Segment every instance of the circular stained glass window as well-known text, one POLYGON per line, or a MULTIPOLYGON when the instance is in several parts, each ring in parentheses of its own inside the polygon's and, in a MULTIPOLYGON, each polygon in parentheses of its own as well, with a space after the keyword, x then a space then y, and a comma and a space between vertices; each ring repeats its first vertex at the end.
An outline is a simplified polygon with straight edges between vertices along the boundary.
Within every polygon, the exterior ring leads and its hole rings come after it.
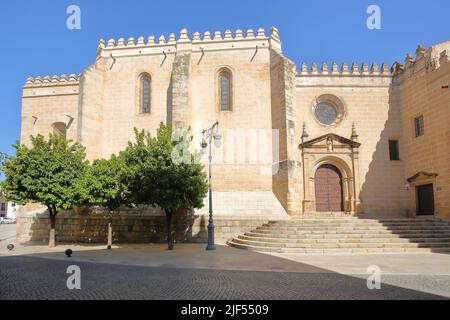
POLYGON ((330 125, 334 123, 337 120, 338 116, 338 111, 336 107, 329 103, 324 102, 320 102, 315 108, 314 110, 314 114, 317 120, 321 123, 325 125, 330 125))

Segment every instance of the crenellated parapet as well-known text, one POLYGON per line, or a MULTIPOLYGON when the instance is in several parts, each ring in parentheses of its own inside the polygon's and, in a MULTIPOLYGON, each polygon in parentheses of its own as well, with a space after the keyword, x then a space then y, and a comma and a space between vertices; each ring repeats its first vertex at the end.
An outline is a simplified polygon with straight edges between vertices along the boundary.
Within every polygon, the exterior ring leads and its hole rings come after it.
POLYGON ((43 77, 39 76, 35 77, 36 78, 30 77, 28 77, 26 81, 25 86, 42 86, 54 84, 58 84, 77 83, 79 80, 79 75, 73 74, 68 75, 66 74, 62 74, 61 76, 57 75, 52 75, 54 76, 47 75, 43 77))
POLYGON ((333 63, 330 67, 326 63, 322 63, 320 69, 316 63, 311 63, 313 64, 309 67, 306 63, 302 63, 300 69, 298 76, 302 77, 321 76, 319 77, 327 76, 338 77, 347 76, 352 77, 356 76, 361 77, 370 77, 374 76, 379 77, 391 77, 391 72, 386 64, 384 62, 379 68, 378 64, 374 63, 370 66, 366 63, 362 63, 360 67, 356 62, 349 65, 346 63, 341 64, 340 67, 337 63, 333 63))
POLYGON ((97 51, 97 59, 122 56, 157 54, 172 54, 184 50, 200 51, 217 50, 236 50, 240 49, 271 48, 281 52, 281 42, 279 36, 278 28, 272 27, 269 34, 266 34, 264 29, 260 28, 257 30, 249 29, 245 32, 239 29, 234 32, 227 30, 225 32, 217 31, 213 33, 207 31, 202 35, 198 32, 193 33, 191 37, 186 29, 181 29, 178 39, 172 32, 167 39, 164 35, 157 37, 152 35, 148 37, 141 36, 138 38, 131 37, 127 40, 124 38, 106 40, 100 38, 97 51))
POLYGON ((52 75, 54 76, 47 75, 43 77, 39 76, 35 77, 28 77, 25 84, 23 88, 23 97, 47 96, 50 95, 59 95, 78 94, 79 79, 80 75, 72 74, 68 75, 63 73, 61 76, 57 75, 52 75))
POLYGON ((391 68, 391 71, 394 76, 397 83, 399 83, 409 79, 420 77, 428 73, 436 71, 449 63, 450 51, 450 41, 449 41, 433 46, 427 49, 422 45, 418 46, 415 52, 415 57, 410 53, 407 54, 403 63, 396 61, 391 68))

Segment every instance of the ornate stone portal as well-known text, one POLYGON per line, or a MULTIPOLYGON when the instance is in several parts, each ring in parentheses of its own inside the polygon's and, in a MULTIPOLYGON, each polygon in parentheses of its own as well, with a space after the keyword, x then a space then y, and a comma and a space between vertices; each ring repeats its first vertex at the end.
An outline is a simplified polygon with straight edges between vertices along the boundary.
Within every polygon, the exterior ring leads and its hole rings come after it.
POLYGON ((324 167, 325 165, 332 166, 338 169, 341 175, 342 197, 342 207, 345 213, 354 215, 362 212, 362 208, 359 199, 360 186, 359 177, 359 148, 361 144, 357 142, 357 136, 353 128, 352 139, 348 139, 332 133, 321 136, 311 140, 305 141, 308 136, 305 131, 302 137, 302 142, 299 146, 302 153, 304 190, 302 205, 304 214, 317 212, 316 189, 316 183, 315 178, 317 170, 324 167))

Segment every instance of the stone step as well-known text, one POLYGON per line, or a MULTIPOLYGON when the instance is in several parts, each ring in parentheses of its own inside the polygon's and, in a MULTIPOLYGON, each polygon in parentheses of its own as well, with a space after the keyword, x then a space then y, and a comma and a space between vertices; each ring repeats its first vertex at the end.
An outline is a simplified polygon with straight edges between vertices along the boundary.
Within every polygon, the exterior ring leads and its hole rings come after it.
POLYGON ((428 234, 439 233, 446 233, 450 232, 450 229, 446 228, 442 229, 412 229, 398 230, 376 229, 310 229, 306 230, 300 229, 301 230, 293 229, 283 229, 283 230, 271 228, 258 227, 258 228, 251 230, 251 232, 263 233, 276 234, 336 234, 358 234, 362 233, 371 234, 387 233, 394 234, 400 234, 400 235, 428 233, 428 234))
POLYGON ((380 238, 357 238, 353 239, 349 238, 341 238, 331 239, 327 238, 317 239, 281 238, 261 237, 255 236, 241 235, 237 238, 241 240, 255 241, 277 243, 367 243, 430 243, 434 243, 438 242, 443 243, 450 242, 450 236, 444 238, 440 237, 432 238, 415 238, 411 239, 405 238, 390 238, 386 237, 380 238))
MULTIPOLYGON (((435 238, 448 237, 449 235, 448 233, 444 234, 428 235, 430 234, 411 234, 411 236, 407 235, 398 235, 390 236, 390 235, 385 233, 373 234, 369 234, 353 233, 355 234, 344 233, 328 234, 319 233, 315 234, 304 234, 300 235, 296 234, 283 234, 280 238, 303 239, 319 239, 323 238, 336 239, 347 238, 351 239, 366 238, 395 238, 395 236, 398 238, 414 239, 415 238, 435 238)), ((259 233, 259 236, 273 238, 277 238, 279 234, 273 233, 267 233, 263 234, 259 233)), ((252 233, 253 236, 256 233, 252 233)))
POLYGON ((322 249, 345 248, 450 248, 450 242, 419 243, 375 243, 371 242, 357 243, 346 242, 332 243, 279 243, 256 241, 252 241, 233 238, 233 243, 244 244, 258 247, 281 248, 301 248, 322 249))
POLYGON ((366 226, 368 227, 372 226, 395 227, 418 226, 437 226, 450 228, 450 224, 439 222, 414 223, 386 223, 386 224, 374 222, 370 223, 351 222, 323 223, 309 223, 305 224, 291 223, 272 223, 268 222, 263 225, 271 227, 320 227, 329 226, 333 227, 346 226, 362 226, 362 227, 366 226))
POLYGON ((317 223, 336 222, 355 222, 355 221, 363 223, 377 222, 384 223, 395 223, 404 222, 408 223, 425 222, 438 222, 449 223, 448 221, 437 218, 394 218, 388 219, 390 218, 384 219, 364 219, 353 217, 345 217, 343 218, 317 219, 304 219, 306 218, 300 219, 276 220, 269 220, 269 223, 308 223, 313 222, 317 223))
POLYGON ((440 250, 444 252, 450 252, 450 224, 436 219, 384 219, 380 220, 370 219, 365 220, 346 216, 334 216, 330 218, 311 219, 313 218, 284 221, 271 221, 251 231, 237 237, 229 241, 229 245, 234 247, 265 252, 289 252, 320 253, 345 252, 349 253, 364 252, 368 253, 375 252, 436 252, 440 250))
POLYGON ((308 223, 282 223, 270 222, 264 225, 266 226, 275 227, 321 227, 328 226, 332 227, 347 226, 377 226, 392 227, 415 226, 435 226, 450 227, 450 225, 446 223, 440 222, 416 222, 412 223, 402 222, 395 223, 391 222, 392 223, 366 222, 340 222, 312 223, 314 222, 308 223))
MULTIPOLYGON (((344 233, 336 234, 338 233, 319 233, 311 234, 315 236, 321 235, 325 238, 330 238, 336 239, 344 238, 342 239, 349 238, 403 238, 407 239, 412 238, 443 238, 450 237, 450 232, 423 233, 415 233, 403 235, 398 234, 394 234, 387 232, 381 233, 354 233, 350 234, 344 233)), ((271 233, 251 232, 247 232, 243 235, 257 237, 283 238, 292 239, 307 239, 309 234, 310 233, 302 234, 285 234, 271 233)))
POLYGON ((318 223, 327 222, 352 222, 356 221, 364 223, 365 222, 378 222, 382 223, 397 222, 405 222, 409 223, 420 222, 441 222, 448 223, 447 221, 437 218, 432 217, 428 218, 383 218, 379 219, 369 218, 345 217, 336 217, 332 218, 321 218, 317 219, 313 218, 296 218, 288 220, 270 220, 269 222, 273 222, 277 223, 284 222, 300 223, 309 222, 314 222, 318 223))
POLYGON ((304 248, 282 248, 254 246, 249 245, 245 244, 241 244, 237 243, 233 240, 226 243, 231 246, 236 248, 260 252, 287 253, 321 254, 343 254, 366 253, 428 253, 432 252, 437 253, 446 253, 450 252, 450 248, 445 247, 443 248, 336 248, 328 249, 324 248, 320 249, 304 248))
POLYGON ((238 238, 233 239, 238 243, 245 243, 257 246, 280 247, 300 247, 304 246, 311 247, 309 246, 328 247, 339 247, 348 245, 352 247, 368 247, 372 248, 383 247, 397 247, 401 246, 408 247, 443 247, 450 246, 450 242, 425 242, 421 243, 407 242, 400 243, 390 242, 382 243, 384 242, 369 242, 371 241, 357 242, 344 241, 340 242, 313 242, 309 243, 301 242, 283 242, 283 243, 267 241, 267 237, 261 241, 251 240, 246 240, 238 238))
MULTIPOLYGON (((446 221, 439 218, 433 217, 435 216, 431 216, 425 217, 427 216, 420 217, 418 216, 414 218, 400 217, 392 217, 378 218, 347 216, 325 216, 317 219, 312 216, 303 216, 299 218, 295 217, 285 221, 317 221, 328 220, 332 221, 341 220, 346 220, 369 221, 379 221, 383 222, 388 221, 446 221)), ((273 220, 271 221, 278 222, 282 220, 273 220)))
POLYGON ((368 231, 373 230, 383 230, 395 232, 395 231, 412 230, 450 230, 450 227, 444 226, 413 226, 395 227, 389 228, 382 226, 362 226, 340 227, 317 227, 319 226, 313 227, 300 227, 294 226, 278 227, 280 226, 273 227, 264 225, 255 229, 262 230, 275 230, 279 232, 288 231, 309 231, 307 230, 316 231, 323 231, 332 230, 341 231, 364 230, 368 231))

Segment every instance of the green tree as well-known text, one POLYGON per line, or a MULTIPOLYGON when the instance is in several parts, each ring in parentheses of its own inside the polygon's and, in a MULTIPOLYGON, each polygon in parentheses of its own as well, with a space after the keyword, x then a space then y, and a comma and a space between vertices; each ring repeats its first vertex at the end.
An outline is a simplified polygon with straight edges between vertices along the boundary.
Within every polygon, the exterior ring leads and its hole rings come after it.
POLYGON ((129 194, 127 186, 124 182, 123 178, 124 174, 124 165, 123 158, 112 155, 109 160, 102 159, 94 161, 88 168, 79 180, 77 184, 77 203, 84 205, 96 205, 105 207, 109 209, 108 232, 108 240, 107 247, 111 250, 112 242, 112 218, 114 211, 123 205, 127 204, 129 194))
POLYGON ((77 181, 82 175, 87 164, 85 160, 85 148, 77 143, 73 144, 60 135, 50 135, 48 141, 41 135, 31 138, 31 146, 20 145, 18 142, 13 146, 16 150, 16 156, 7 156, 1 168, 6 178, 1 184, 2 189, 8 199, 22 205, 29 203, 40 203, 46 206, 48 210, 50 221, 49 246, 55 247, 55 231, 56 215, 62 210, 70 210, 75 203, 76 185, 77 181))
POLYGON ((152 138, 148 132, 136 132, 136 143, 130 143, 123 153, 127 167, 129 168, 128 175, 130 190, 135 203, 146 204, 160 207, 166 215, 168 250, 174 250, 174 237, 172 229, 173 215, 181 209, 191 209, 203 207, 203 200, 207 192, 206 176, 197 160, 198 155, 189 153, 188 147, 192 137, 181 136, 173 139, 172 128, 161 123, 156 136, 152 138))

